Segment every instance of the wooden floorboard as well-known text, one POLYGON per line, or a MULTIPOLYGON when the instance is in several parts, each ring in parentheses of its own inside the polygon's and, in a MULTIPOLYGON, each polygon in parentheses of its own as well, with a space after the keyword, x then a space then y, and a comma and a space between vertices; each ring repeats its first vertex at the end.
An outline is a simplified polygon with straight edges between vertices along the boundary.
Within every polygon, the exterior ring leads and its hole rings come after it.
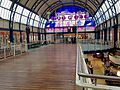
POLYGON ((36 49, 38 50, 33 50, 27 54, 22 56, 16 57, 18 58, 11 59, 4 61, 0 62, 0 90, 75 90, 77 89, 75 83, 75 71, 76 53, 76 45, 70 44, 58 44, 56 45, 51 45, 40 48, 36 49))

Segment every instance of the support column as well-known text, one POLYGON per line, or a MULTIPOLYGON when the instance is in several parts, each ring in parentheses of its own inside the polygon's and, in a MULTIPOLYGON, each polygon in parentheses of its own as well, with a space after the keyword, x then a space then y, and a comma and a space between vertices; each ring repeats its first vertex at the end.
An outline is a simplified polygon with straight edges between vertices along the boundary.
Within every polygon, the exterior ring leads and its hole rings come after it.
POLYGON ((63 43, 65 43, 64 36, 64 26, 63 29, 62 33, 63 37, 63 43))
POLYGON ((38 40, 40 44, 41 38, 40 29, 38 27, 38 40))
POLYGON ((56 37, 55 30, 55 26, 54 28, 54 44, 56 41, 56 37))
POLYGON ((26 34, 27 38, 26 36, 28 46, 28 50, 30 47, 30 43, 29 45, 30 41, 29 39, 30 29, 28 25, 26 28, 26 34))
POLYGON ((115 50, 117 47, 116 43, 118 40, 118 15, 116 15, 114 19, 114 46, 115 50))
POLYGON ((118 35, 117 32, 118 34, 118 26, 114 26, 114 48, 118 48, 117 47, 116 43, 118 38, 117 39, 118 35))
MULTIPOLYGON (((10 14, 9 27, 9 34, 10 42, 13 43, 14 43, 13 30, 13 23, 15 12, 13 12, 13 10, 14 6, 17 1, 18 0, 13 0, 13 2, 10 8, 11 13, 10 14)), ((16 9, 17 8, 17 4, 15 8, 16 9)))
POLYGON ((20 33, 20 43, 22 43, 22 31, 20 30, 19 29, 20 33))
POLYGON ((107 41, 107 29, 105 29, 104 32, 104 41, 107 41))
POLYGON ((97 39, 97 31, 95 31, 95 39, 97 39))
POLYGON ((44 31, 45 41, 47 41, 46 32, 45 28, 44 31))
POLYGON ((111 29, 109 27, 109 42, 110 40, 110 31, 111 29))
POLYGON ((14 34, 13 36, 13 30, 14 29, 10 28, 10 36, 9 34, 10 42, 13 43, 14 43, 14 36, 13 38, 14 34))
POLYGON ((95 32, 95 39, 100 39, 100 31, 96 31, 98 32, 95 32))
MULTIPOLYGON (((73 31, 74 35, 75 33, 75 37, 73 39, 73 43, 76 43, 76 35, 77 27, 76 26, 73 26, 72 30, 73 28, 73 31)), ((86 35, 86 31, 85 34, 86 35)), ((85 36, 85 37, 86 37, 87 36, 85 36)))

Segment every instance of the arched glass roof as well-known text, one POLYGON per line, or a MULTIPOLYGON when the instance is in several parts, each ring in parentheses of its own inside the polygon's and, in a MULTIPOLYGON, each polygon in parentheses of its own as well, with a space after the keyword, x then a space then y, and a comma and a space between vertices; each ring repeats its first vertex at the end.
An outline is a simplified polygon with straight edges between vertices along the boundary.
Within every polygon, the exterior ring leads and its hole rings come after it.
MULTIPOLYGON (((46 21, 48 15, 47 14, 48 12, 52 12, 51 13, 64 6, 78 6, 85 9, 94 19, 95 20, 97 25, 101 23, 110 18, 111 18, 117 14, 120 13, 120 7, 119 9, 120 1, 120 0, 0 0, 0 17, 4 19, 10 20, 14 20, 12 21, 25 24, 27 24, 38 27, 40 22, 41 23, 44 24, 46 21), (43 19, 45 20, 42 20, 43 19), (41 20, 43 21, 40 21, 41 20)), ((40 25, 43 26, 45 25, 40 25)))
MULTIPOLYGON (((16 1, 14 5, 13 2, 14 1, 6 0, 0 0, 0 14, 1 12, 0 17, 2 19, 10 20, 11 16, 12 17, 12 21, 19 23, 31 25, 30 26, 38 27, 39 25, 39 23, 44 24, 46 23, 46 20, 43 21, 45 22, 41 23, 40 21, 40 18, 45 19, 43 18, 41 17, 37 14, 33 12, 29 9, 25 7, 21 6, 23 5, 18 5, 16 1), (11 8, 12 6, 13 4, 13 8, 11 8)), ((41 27, 39 28, 43 28, 45 27, 41 27)))
POLYGON ((75 6, 79 6, 85 9, 92 15, 94 15, 97 10, 104 1, 105 0, 19 0, 17 3, 22 5, 39 14, 43 16, 42 17, 46 18, 47 16, 47 12, 52 12, 56 10, 61 7, 70 5, 75 6))
POLYGON ((97 13, 96 13, 94 18, 96 18, 97 22, 96 20, 97 24, 98 26, 101 22, 102 23, 107 20, 111 18, 120 13, 120 7, 119 9, 120 4, 120 0, 105 0, 105 1, 99 9, 98 9, 97 13), (101 11, 102 14, 100 14, 101 11), (104 18, 103 19, 103 20, 100 19, 104 18))

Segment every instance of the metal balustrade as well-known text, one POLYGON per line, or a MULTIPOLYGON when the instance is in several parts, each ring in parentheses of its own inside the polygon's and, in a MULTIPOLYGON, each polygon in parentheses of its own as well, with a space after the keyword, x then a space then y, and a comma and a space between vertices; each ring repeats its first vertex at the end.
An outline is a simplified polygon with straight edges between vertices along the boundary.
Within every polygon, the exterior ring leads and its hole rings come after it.
POLYGON ((110 49, 114 48, 114 42, 110 41, 96 40, 82 39, 78 40, 78 41, 81 45, 81 46, 83 49, 83 51, 91 51, 104 50, 110 49))
POLYGON ((10 44, 9 46, 4 45, 0 46, 0 59, 6 59, 7 57, 16 56, 16 55, 24 53, 28 51, 28 50, 27 46, 28 48, 28 44, 27 44, 21 43, 23 44, 17 44, 19 45, 14 44, 10 44))
POLYGON ((117 48, 120 48, 120 41, 117 41, 116 44, 117 48))
POLYGON ((90 74, 88 73, 88 69, 86 64, 84 55, 82 51, 82 49, 79 43, 77 43, 77 55, 76 70, 76 84, 81 87, 83 87, 83 90, 97 90, 95 89, 100 90, 98 89, 103 90, 120 90, 120 87, 116 86, 112 86, 99 84, 97 82, 98 79, 108 80, 115 81, 120 81, 120 77, 111 76, 97 75, 90 74), (91 79, 94 80, 94 83, 92 83, 91 79))
POLYGON ((37 43, 30 43, 26 44, 28 43, 13 44, 10 43, 9 45, 1 45, 0 48, 0 59, 2 60, 7 58, 8 57, 19 55, 23 53, 25 53, 29 51, 29 49, 37 47, 44 45, 45 45, 47 44, 42 44, 39 42, 35 42, 37 43))

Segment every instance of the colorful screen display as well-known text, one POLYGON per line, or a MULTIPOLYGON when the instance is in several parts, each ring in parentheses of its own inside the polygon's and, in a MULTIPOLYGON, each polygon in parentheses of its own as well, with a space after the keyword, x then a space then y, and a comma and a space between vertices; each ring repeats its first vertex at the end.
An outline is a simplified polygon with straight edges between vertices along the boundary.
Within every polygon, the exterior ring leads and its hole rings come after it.
POLYGON ((92 15, 88 15, 90 14, 84 10, 74 11, 69 11, 70 7, 69 9, 66 8, 65 10, 57 12, 53 12, 55 13, 53 15, 52 13, 50 17, 48 22, 47 20, 46 27, 52 27, 50 28, 55 27, 61 27, 76 26, 95 26, 95 23, 91 16, 92 15))
POLYGON ((80 14, 70 13, 69 14, 67 13, 63 14, 59 13, 58 12, 56 17, 51 17, 49 21, 47 23, 46 27, 61 27, 72 26, 76 26, 74 25, 79 26, 95 26, 95 24, 93 20, 92 21, 92 17, 88 17, 90 16, 88 15, 84 13, 83 13, 79 15, 80 14))

